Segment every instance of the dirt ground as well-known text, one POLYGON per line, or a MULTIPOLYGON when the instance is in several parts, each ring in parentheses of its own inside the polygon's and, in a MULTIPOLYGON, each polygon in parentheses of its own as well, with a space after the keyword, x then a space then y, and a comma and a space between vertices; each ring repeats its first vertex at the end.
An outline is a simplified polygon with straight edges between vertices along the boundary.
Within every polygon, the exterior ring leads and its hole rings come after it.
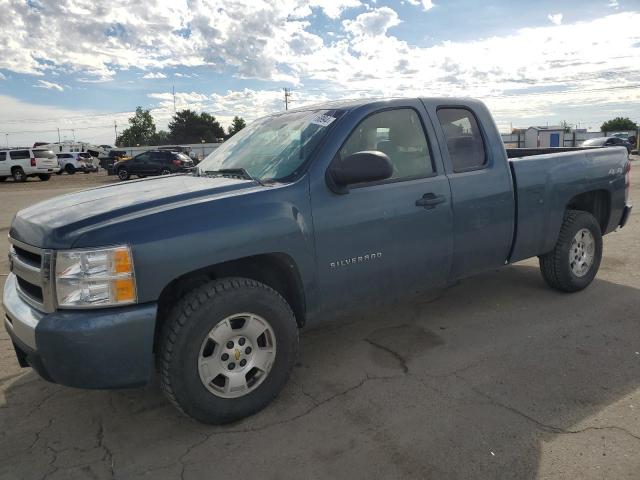
MULTIPOLYGON (((179 415, 163 397, 156 383, 140 390, 84 391, 46 383, 29 369, 20 369, 5 331, 0 331, 0 479, 147 478, 299 478, 569 479, 640 479, 640 208, 636 207, 627 227, 606 237, 603 263, 596 281, 586 290, 569 296, 548 289, 533 259, 464 280, 452 288, 403 303, 345 315, 301 334, 301 355, 288 386, 270 407, 252 417, 224 427, 205 426, 179 415)), ((7 232, 14 212, 34 202, 79 189, 117 181, 103 174, 75 174, 18 184, 0 183, 0 230, 7 232)), ((635 161, 632 173, 632 198, 640 199, 640 161, 635 161)), ((2 281, 8 272, 4 254, 0 258, 2 281)), ((6 238, 0 239, 0 251, 7 252, 6 238)))

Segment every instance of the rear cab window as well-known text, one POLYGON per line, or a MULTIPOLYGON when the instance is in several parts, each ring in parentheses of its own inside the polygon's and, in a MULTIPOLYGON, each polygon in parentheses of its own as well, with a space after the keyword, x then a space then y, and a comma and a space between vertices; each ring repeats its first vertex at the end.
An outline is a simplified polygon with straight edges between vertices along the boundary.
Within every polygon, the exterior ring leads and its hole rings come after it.
POLYGON ((445 136, 447 148, 452 165, 454 173, 458 173, 468 171, 480 169, 485 167, 487 162, 487 156, 483 138, 477 121, 474 114, 469 110, 465 108, 451 108, 447 107, 437 109, 437 116, 445 136))

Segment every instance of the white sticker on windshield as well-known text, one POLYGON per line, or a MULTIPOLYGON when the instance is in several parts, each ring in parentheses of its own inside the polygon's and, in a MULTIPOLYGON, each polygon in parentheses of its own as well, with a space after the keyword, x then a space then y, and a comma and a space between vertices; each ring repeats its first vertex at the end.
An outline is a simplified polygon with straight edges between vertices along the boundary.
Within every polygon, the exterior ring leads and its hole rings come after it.
POLYGON ((313 124, 319 125, 324 127, 330 125, 335 119, 336 118, 328 115, 320 114, 318 114, 312 119, 310 123, 313 124))

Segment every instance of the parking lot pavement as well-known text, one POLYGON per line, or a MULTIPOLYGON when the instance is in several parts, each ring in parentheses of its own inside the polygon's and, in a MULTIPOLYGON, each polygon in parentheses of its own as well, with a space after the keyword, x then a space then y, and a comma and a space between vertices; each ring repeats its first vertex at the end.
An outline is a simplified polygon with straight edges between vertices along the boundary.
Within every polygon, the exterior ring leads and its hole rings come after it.
MULTIPOLYGON (((635 210, 627 227, 606 237, 604 258, 596 281, 585 291, 569 295, 550 290, 544 284, 534 259, 459 282, 453 287, 408 301, 345 314, 301 334, 301 354, 289 385, 270 407, 253 417, 224 427, 206 426, 180 416, 163 397, 156 384, 140 390, 84 391, 48 384, 28 369, 19 369, 5 331, 0 332, 0 478, 245 478, 258 475, 262 478, 530 478, 640 478, 640 256, 640 209, 635 210)), ((7 232, 13 212, 37 200, 89 185, 64 176, 45 184, 0 185, 0 197, 3 207, 0 228, 7 232)), ((640 198, 640 168, 632 170, 632 198, 640 198)), ((5 256, 0 254, 2 279, 7 273, 5 256)), ((0 251, 7 251, 6 239, 0 240, 0 251)), ((95 176, 95 183, 112 181, 95 176)))

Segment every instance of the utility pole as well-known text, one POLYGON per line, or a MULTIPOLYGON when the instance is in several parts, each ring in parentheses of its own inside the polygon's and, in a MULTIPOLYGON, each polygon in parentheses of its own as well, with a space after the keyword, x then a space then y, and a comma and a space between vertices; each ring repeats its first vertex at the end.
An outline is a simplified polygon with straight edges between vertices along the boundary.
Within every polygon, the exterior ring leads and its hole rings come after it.
POLYGON ((117 139, 118 135, 117 128, 117 123, 115 119, 114 122, 114 126, 115 138, 114 143, 118 144, 117 143, 117 139))
POLYGON ((9 135, 8 133, 4 135, 6 135, 6 140, 7 148, 9 148, 9 142, 8 137, 9 139, 9 135))
POLYGON ((58 142, 59 143, 61 143, 60 132, 59 126, 58 128, 57 126, 58 142))
POLYGON ((286 87, 282 90, 284 90, 284 94, 285 110, 288 110, 288 105, 290 101, 289 99, 291 96, 291 92, 289 88, 286 87))
POLYGON ((176 113, 176 101, 175 90, 175 86, 172 86, 173 100, 174 112, 174 116, 176 113))

